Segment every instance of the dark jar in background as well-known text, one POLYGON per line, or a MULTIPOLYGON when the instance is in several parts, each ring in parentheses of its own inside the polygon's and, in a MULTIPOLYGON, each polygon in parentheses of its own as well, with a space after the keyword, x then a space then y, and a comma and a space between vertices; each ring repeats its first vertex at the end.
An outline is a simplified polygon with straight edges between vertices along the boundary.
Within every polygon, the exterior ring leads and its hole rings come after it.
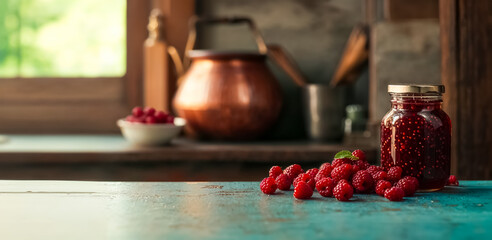
POLYGON ((391 102, 392 109, 383 117, 381 124, 381 165, 387 170, 393 166, 400 166, 403 170, 402 176, 410 175, 419 179, 421 191, 435 191, 443 188, 450 174, 451 136, 451 124, 449 116, 442 109, 442 93, 444 93, 444 86, 440 85, 388 85, 388 91, 392 97, 391 102))

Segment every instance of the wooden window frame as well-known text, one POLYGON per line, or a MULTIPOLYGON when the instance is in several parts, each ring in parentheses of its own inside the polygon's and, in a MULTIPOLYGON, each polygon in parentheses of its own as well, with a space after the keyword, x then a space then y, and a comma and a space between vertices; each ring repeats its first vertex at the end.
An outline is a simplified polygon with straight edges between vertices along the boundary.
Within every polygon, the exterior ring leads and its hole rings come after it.
POLYGON ((121 77, 71 78, 0 78, 0 133, 94 133, 117 132, 115 121, 119 118, 127 114, 132 106, 141 105, 142 93, 142 80, 143 70, 142 61, 143 43, 147 35, 146 27, 151 6, 150 1, 134 0, 127 0, 127 24, 126 39, 127 50, 126 73, 121 77))

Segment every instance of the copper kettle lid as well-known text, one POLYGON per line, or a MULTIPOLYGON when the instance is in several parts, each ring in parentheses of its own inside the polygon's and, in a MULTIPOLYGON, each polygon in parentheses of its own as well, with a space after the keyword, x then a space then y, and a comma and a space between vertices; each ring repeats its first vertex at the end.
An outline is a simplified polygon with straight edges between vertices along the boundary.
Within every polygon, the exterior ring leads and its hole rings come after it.
POLYGON ((191 50, 187 52, 187 53, 190 58, 194 60, 197 59, 221 60, 229 60, 233 59, 244 60, 253 60, 260 61, 265 60, 266 54, 250 51, 228 51, 206 50, 191 50))

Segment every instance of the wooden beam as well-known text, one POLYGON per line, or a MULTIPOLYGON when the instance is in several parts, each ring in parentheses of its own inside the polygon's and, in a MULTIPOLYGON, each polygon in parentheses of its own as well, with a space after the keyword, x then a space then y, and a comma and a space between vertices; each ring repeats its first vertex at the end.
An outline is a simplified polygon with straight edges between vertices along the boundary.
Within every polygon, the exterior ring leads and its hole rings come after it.
POLYGON ((453 172, 458 174, 460 178, 469 179, 490 179, 492 175, 492 93, 492 53, 492 23, 490 19, 492 15, 492 3, 488 0, 440 0, 440 12, 442 59, 442 80, 446 87, 447 91, 444 96, 444 103, 445 111, 450 115, 453 126, 453 133, 452 156, 454 165, 453 172))
POLYGON ((147 35, 147 28, 148 16, 150 12, 150 1, 131 0, 127 0, 127 8, 132 10, 127 11, 127 64, 126 85, 126 104, 129 110, 132 106, 141 105, 142 101, 142 97, 143 57, 143 45, 147 35))
POLYGON ((446 88, 446 92, 443 99, 444 108, 451 119, 452 125, 452 137, 453 137, 451 145, 451 174, 457 174, 458 160, 457 162, 458 157, 457 152, 458 152, 457 143, 458 129, 456 125, 458 100, 457 87, 456 80, 457 82, 458 68, 457 70, 458 62, 457 54, 456 23, 457 5, 456 0, 440 0, 440 26, 441 48, 441 79, 446 88))

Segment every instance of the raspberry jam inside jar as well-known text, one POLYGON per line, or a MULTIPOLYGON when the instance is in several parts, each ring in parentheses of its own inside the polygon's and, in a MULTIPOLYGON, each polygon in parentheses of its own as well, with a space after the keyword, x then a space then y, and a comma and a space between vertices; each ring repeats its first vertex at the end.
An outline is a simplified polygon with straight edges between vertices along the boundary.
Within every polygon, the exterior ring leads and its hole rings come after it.
POLYGON ((442 93, 444 93, 444 86, 440 85, 388 85, 388 91, 392 97, 391 104, 392 108, 383 118, 381 124, 381 165, 387 170, 393 166, 400 166, 403 170, 402 176, 411 176, 415 177, 420 181, 420 191, 436 191, 443 188, 450 174, 450 166, 451 124, 450 119, 446 113, 442 110, 442 93))

